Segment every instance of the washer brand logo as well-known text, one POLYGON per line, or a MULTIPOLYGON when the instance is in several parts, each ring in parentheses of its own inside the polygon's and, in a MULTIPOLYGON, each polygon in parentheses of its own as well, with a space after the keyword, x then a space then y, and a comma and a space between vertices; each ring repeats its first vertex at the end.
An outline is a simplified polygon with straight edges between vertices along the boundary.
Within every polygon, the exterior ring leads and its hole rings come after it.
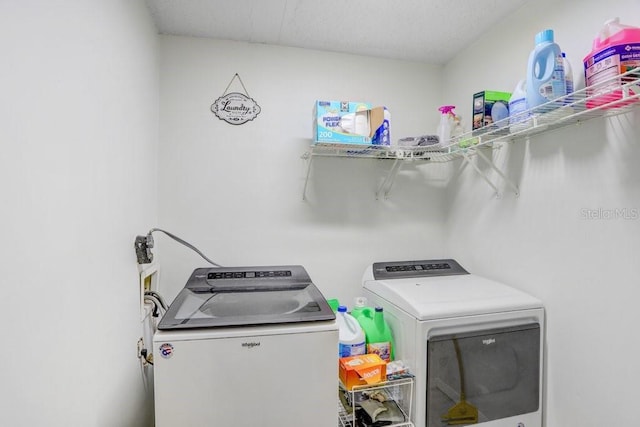
POLYGON ((490 345, 495 343, 497 341, 493 338, 489 338, 491 339, 486 339, 482 340, 482 343, 485 345, 490 345))
POLYGON ((252 348, 254 347, 258 347, 260 346, 260 342, 244 342, 243 344, 242 342, 242 347, 252 348))
POLYGON ((159 349, 160 353, 161 356, 166 359, 170 358, 173 356, 173 352, 174 348, 172 344, 168 343, 163 343, 165 344, 160 345, 159 349))

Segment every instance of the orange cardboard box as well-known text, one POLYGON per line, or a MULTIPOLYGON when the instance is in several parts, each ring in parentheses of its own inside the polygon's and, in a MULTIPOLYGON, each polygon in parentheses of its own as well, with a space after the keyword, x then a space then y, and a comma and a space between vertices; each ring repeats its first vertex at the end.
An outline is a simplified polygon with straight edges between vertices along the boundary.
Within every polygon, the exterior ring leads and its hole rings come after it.
POLYGON ((382 382, 386 380, 386 362, 376 354, 366 354, 362 355, 340 358, 339 361, 339 379, 347 390, 352 390, 354 386, 367 385, 373 385, 382 382))

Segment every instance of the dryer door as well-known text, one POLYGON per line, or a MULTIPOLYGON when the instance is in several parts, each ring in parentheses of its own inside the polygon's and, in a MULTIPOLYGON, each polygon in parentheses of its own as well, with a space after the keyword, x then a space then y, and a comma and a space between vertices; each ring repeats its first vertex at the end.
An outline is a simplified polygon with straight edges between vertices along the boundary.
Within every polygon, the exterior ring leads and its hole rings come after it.
POLYGON ((540 381, 541 369, 540 356, 541 338, 540 325, 536 323, 514 327, 493 329, 467 333, 442 335, 431 337, 427 344, 427 427, 440 427, 444 425, 470 425, 538 411, 540 404, 540 381))

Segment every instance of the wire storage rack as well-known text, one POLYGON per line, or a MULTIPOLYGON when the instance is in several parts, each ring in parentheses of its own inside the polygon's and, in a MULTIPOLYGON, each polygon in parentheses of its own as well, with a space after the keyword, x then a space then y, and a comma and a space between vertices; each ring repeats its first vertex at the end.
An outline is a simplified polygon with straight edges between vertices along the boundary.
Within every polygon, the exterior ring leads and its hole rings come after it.
POLYGON ((439 159, 444 162, 464 155, 466 149, 472 152, 478 148, 496 143, 521 139, 529 136, 580 123, 597 117, 608 117, 628 112, 640 105, 640 66, 623 74, 611 77, 595 85, 586 87, 569 94, 496 122, 489 126, 462 135, 454 140, 450 140, 446 147, 446 152, 439 159))
MULTIPOLYGON (((370 158, 394 161, 386 178, 376 193, 376 197, 383 192, 386 197, 402 163, 409 161, 417 161, 437 163, 448 162, 458 159, 468 160, 474 156, 479 156, 493 168, 514 190, 518 195, 518 189, 496 168, 482 151, 487 148, 498 148, 505 143, 525 139, 530 136, 577 124, 599 117, 610 117, 628 112, 640 106, 640 66, 623 74, 613 76, 595 85, 589 86, 554 100, 493 123, 480 129, 468 132, 436 145, 412 147, 348 144, 314 143, 302 157, 308 161, 302 200, 306 199, 306 191, 311 167, 314 157, 322 156, 330 157, 370 158)), ((496 187, 483 175, 486 181, 498 192, 496 187)))
POLYGON ((365 427, 375 424, 379 426, 381 422, 390 427, 411 427, 415 426, 410 420, 412 405, 414 377, 404 377, 406 378, 391 379, 381 383, 369 386, 356 386, 351 390, 346 390, 341 384, 338 391, 338 427, 365 427))

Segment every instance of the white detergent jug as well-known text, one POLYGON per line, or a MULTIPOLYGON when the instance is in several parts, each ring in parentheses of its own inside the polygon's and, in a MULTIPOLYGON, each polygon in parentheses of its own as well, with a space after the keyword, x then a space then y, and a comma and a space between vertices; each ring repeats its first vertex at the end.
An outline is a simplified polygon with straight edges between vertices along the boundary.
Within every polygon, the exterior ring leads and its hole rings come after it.
POLYGON ((527 107, 526 92, 526 80, 520 80, 515 88, 509 101, 509 120, 510 132, 514 133, 522 131, 532 126, 531 117, 527 107))
POLYGON ((339 331, 339 357, 346 357, 366 354, 365 335, 358 321, 352 316, 347 313, 347 307, 342 305, 338 307, 337 317, 336 315, 339 331))

